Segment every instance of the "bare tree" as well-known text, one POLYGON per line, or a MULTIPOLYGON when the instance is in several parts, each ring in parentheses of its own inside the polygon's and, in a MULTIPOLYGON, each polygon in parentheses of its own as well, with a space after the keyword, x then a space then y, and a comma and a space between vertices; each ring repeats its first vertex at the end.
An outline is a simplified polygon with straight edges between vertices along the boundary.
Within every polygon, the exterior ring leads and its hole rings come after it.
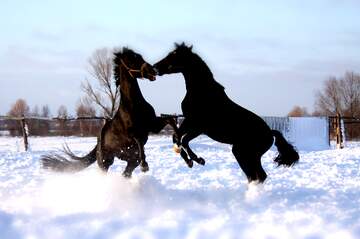
POLYGON ((81 86, 86 98, 90 101, 94 103, 102 110, 104 117, 111 118, 114 116, 119 104, 119 97, 120 93, 118 88, 113 83, 113 76, 112 65, 113 51, 107 48, 103 48, 101 49, 97 49, 88 60, 89 66, 89 73, 93 82, 96 82, 96 86, 92 85, 89 80, 90 79, 85 79, 81 86))
POLYGON ((68 112, 66 106, 62 105, 58 108, 57 115, 58 119, 59 117, 59 134, 65 136, 71 134, 71 132, 69 132, 67 125, 66 120, 68 117, 68 112))
MULTIPOLYGON (((50 125, 50 121, 42 119, 40 120, 39 121, 40 126, 39 131, 39 135, 49 135, 50 125)), ((39 115, 44 118, 49 118, 50 116, 50 109, 48 105, 46 104, 41 107, 41 111, 39 115)))
MULTIPOLYGON (((77 121, 76 127, 77 127, 75 131, 79 132, 81 136, 85 136, 96 135, 100 130, 101 123, 99 126, 98 121, 99 120, 85 119, 79 119, 81 120, 77 121)), ((92 117, 96 116, 96 111, 92 103, 92 102, 89 101, 85 99, 81 99, 83 100, 80 100, 76 108, 76 111, 77 117, 92 117)))
POLYGON ((315 112, 325 115, 336 115, 337 112, 344 116, 349 116, 353 117, 359 115, 360 107, 360 76, 352 72, 347 72, 343 78, 330 77, 327 81, 324 82, 324 86, 322 90, 317 92, 315 104, 315 112))
POLYGON ((8 113, 9 116, 17 117, 28 116, 30 112, 30 108, 29 107, 24 99, 18 99, 12 106, 9 112, 8 113))
POLYGON ((50 109, 48 105, 44 105, 42 108, 41 112, 41 116, 45 118, 46 118, 50 117, 51 113, 50 114, 50 109))
POLYGON ((39 117, 40 116, 39 109, 38 105, 36 105, 32 108, 31 115, 31 116, 35 117, 39 117))
POLYGON ((81 99, 83 100, 80 100, 76 108, 76 111, 77 117, 92 117, 96 116, 96 111, 94 107, 91 102, 86 99, 81 99))
MULTIPOLYGON (((324 82, 324 87, 321 92, 320 90, 317 94, 315 105, 316 106, 315 111, 317 115, 334 116, 338 113, 343 116, 347 117, 351 117, 360 118, 360 75, 353 72, 347 72, 344 77, 338 78, 332 77, 328 80, 324 82)), ((347 137, 352 138, 356 138, 360 137, 360 126, 357 124, 349 124, 345 125, 347 137)))
POLYGON ((321 112, 326 115, 336 115, 337 112, 341 112, 342 110, 342 105, 340 88, 340 84, 339 80, 336 79, 336 77, 330 77, 329 79, 324 82, 324 86, 322 90, 317 92, 316 97, 315 107, 316 111, 321 112))
POLYGON ((57 115, 58 118, 63 119, 67 119, 68 117, 68 112, 66 106, 62 105, 61 105, 58 110, 57 115))
POLYGON ((309 116, 309 114, 306 108, 307 107, 294 106, 293 108, 288 114, 289 117, 300 117, 309 116))
POLYGON ((355 117, 360 116, 360 75, 358 75, 353 72, 347 72, 344 77, 340 81, 340 90, 343 103, 343 115, 351 117, 355 117))
MULTIPOLYGON (((30 109, 28 105, 24 99, 18 99, 11 107, 9 113, 8 111, 7 115, 13 117, 18 117, 29 116, 30 112, 30 109)), ((11 136, 17 136, 22 135, 22 124, 18 120, 15 124, 13 129, 9 130, 11 136)))

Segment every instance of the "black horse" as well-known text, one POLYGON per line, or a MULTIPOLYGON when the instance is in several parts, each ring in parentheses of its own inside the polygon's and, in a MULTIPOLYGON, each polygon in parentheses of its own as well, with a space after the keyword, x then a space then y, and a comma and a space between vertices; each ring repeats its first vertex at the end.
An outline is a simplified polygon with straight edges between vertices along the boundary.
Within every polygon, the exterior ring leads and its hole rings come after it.
POLYGON ((174 142, 181 147, 180 153, 183 158, 190 168, 193 166, 193 161, 203 165, 205 164, 205 160, 199 157, 189 148, 189 142, 201 134, 204 134, 217 141, 233 145, 232 151, 238 162, 241 168, 247 176, 249 182, 256 181, 263 182, 267 176, 261 164, 261 157, 272 145, 275 137, 275 145, 277 146, 279 153, 275 160, 279 165, 292 166, 298 161, 299 156, 292 146, 287 142, 279 131, 271 130, 262 118, 250 111, 234 103, 226 94, 223 86, 216 82, 210 70, 203 60, 196 54, 192 52, 192 47, 188 47, 184 43, 180 44, 175 44, 175 49, 153 66, 159 75, 175 73, 182 73, 185 79, 186 87, 186 95, 181 104, 184 117, 184 120, 179 129, 178 135, 174 135, 174 142))
POLYGON ((123 175, 126 177, 130 177, 134 169, 140 164, 142 172, 148 171, 149 167, 145 159, 144 146, 148 139, 149 132, 158 133, 169 123, 177 133, 177 128, 175 119, 157 117, 153 108, 144 98, 138 85, 137 78, 146 78, 154 82, 156 74, 151 65, 144 61, 142 56, 127 48, 123 48, 122 51, 115 53, 114 62, 114 73, 116 81, 116 85, 120 87, 120 104, 116 114, 112 120, 107 121, 103 127, 99 136, 97 144, 93 150, 84 157, 79 157, 73 154, 68 148, 64 148, 64 151, 70 160, 60 155, 47 155, 42 157, 42 163, 44 168, 48 168, 57 171, 79 171, 89 166, 97 160, 99 167, 106 172, 112 164, 115 156, 128 162, 123 175))

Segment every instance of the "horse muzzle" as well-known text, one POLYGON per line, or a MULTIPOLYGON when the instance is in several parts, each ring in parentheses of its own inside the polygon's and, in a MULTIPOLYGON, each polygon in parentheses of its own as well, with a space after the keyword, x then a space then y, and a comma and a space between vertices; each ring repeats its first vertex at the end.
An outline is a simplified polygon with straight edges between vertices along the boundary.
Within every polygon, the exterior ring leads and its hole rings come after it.
POLYGON ((150 74, 149 73, 148 78, 150 81, 155 81, 156 79, 156 75, 152 75, 150 74))
POLYGON ((154 72, 155 70, 156 75, 161 76, 164 74, 158 66, 156 66, 156 63, 153 67, 154 72))

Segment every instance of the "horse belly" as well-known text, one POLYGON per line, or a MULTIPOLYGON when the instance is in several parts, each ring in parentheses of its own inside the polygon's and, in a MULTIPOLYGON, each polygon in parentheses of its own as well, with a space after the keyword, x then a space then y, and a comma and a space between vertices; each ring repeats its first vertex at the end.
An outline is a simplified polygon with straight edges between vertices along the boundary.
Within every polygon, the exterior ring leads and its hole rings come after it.
POLYGON ((205 134, 212 139, 219 142, 229 144, 234 144, 238 142, 243 140, 244 137, 248 138, 247 137, 243 135, 237 130, 233 128, 233 129, 228 128, 226 127, 225 127, 217 129, 213 128, 206 130, 205 134))
POLYGON ((206 128, 203 133, 212 139, 219 142, 228 144, 232 144, 238 140, 239 138, 239 133, 234 130, 234 128, 225 126, 219 127, 214 126, 216 127, 206 127, 206 128))
POLYGON ((225 117, 229 120, 225 120, 221 119, 217 120, 215 116, 212 120, 208 120, 204 122, 205 126, 204 129, 204 133, 214 140, 224 143, 231 144, 238 144, 236 143, 245 144, 252 144, 261 143, 263 141, 267 142, 272 139, 272 137, 270 129, 265 122, 256 117, 249 121, 245 120, 236 120, 240 118, 225 117))

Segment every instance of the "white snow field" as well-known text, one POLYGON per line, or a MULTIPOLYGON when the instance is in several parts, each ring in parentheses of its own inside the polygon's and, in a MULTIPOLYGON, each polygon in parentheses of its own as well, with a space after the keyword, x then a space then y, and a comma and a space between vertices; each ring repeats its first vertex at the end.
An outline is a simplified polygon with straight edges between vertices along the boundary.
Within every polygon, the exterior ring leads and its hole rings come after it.
POLYGON ((42 154, 56 152, 66 142, 75 153, 82 155, 87 153, 96 143, 96 138, 60 137, 30 137, 31 151, 24 153, 21 138, 0 137, 0 238, 50 239, 67 238, 112 238, 116 239, 125 238, 178 238, 184 239, 200 238, 204 239, 251 238, 257 239, 268 238, 306 238, 310 239, 331 238, 337 239, 360 238, 360 143, 348 142, 347 148, 340 150, 333 148, 321 151, 300 151, 301 161, 293 168, 276 168, 272 161, 276 153, 273 148, 264 155, 262 160, 264 167, 268 174, 268 178, 264 185, 248 185, 245 177, 231 153, 231 147, 213 141, 206 137, 200 137, 191 143, 193 150, 206 159, 206 166, 195 165, 190 170, 180 157, 173 152, 170 136, 151 136, 146 146, 147 160, 151 170, 145 174, 136 169, 132 179, 128 180, 121 176, 125 163, 117 159, 107 175, 101 173, 98 169, 96 163, 84 171, 74 174, 58 174, 41 169, 39 159, 42 154))

